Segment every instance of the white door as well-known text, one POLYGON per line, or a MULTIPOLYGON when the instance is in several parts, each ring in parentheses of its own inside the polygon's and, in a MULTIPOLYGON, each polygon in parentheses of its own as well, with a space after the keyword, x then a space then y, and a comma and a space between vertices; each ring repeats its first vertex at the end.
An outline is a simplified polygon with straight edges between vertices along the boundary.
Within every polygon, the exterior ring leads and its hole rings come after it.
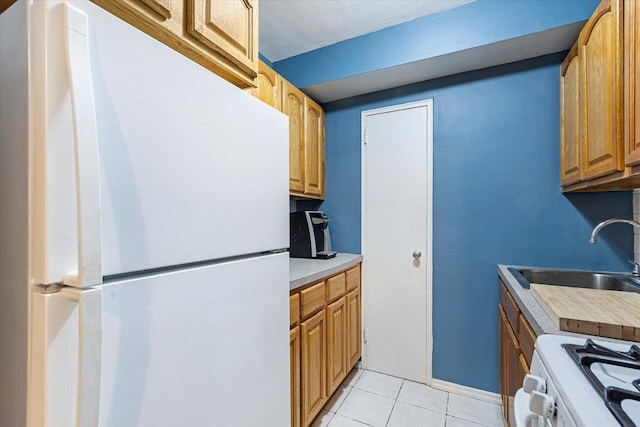
POLYGON ((430 382, 431 376, 430 344, 431 326, 428 321, 431 273, 431 242, 432 100, 362 112, 363 146, 362 230, 363 272, 363 302, 364 330, 363 363, 367 369, 423 383, 430 382))
POLYGON ((32 426, 64 427, 68 426, 115 427, 204 426, 237 427, 290 425, 289 364, 288 252, 132 278, 85 290, 67 287, 54 294, 34 293, 34 313, 31 396, 32 426))

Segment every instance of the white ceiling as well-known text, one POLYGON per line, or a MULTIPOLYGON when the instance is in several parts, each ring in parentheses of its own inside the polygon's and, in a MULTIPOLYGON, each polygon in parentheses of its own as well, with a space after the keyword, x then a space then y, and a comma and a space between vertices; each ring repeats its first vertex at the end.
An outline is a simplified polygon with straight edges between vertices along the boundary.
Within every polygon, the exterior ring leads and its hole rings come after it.
POLYGON ((358 36, 475 1, 476 0, 261 0, 259 4, 259 51, 270 60, 274 62, 358 36))

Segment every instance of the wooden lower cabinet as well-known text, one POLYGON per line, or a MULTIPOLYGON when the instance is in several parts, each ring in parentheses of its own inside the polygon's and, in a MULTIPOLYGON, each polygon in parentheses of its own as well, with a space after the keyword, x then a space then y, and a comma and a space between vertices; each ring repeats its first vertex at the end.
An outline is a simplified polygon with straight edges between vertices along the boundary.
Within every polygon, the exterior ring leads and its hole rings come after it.
POLYGON ((300 355, 300 327, 296 327, 290 330, 290 382, 291 404, 291 427, 300 427, 301 423, 300 404, 300 370, 301 366, 300 355))
POLYGON ((326 380, 326 364, 327 360, 326 343, 326 312, 322 310, 311 318, 301 323, 301 343, 302 357, 301 361, 302 421, 302 426, 307 426, 320 411, 327 400, 327 396, 325 388, 326 380))
POLYGON ((346 338, 347 342, 346 346, 348 372, 357 362, 361 356, 361 307, 360 288, 358 287, 347 294, 346 298, 347 314, 347 328, 346 338))
POLYGON ((518 365, 520 350, 515 334, 508 322, 505 326, 505 331, 506 337, 505 341, 506 347, 506 364, 508 370, 506 376, 506 388, 507 396, 506 400, 507 406, 505 410, 509 415, 509 424, 512 425, 513 423, 511 419, 514 409, 513 405, 515 394, 522 383, 523 378, 518 376, 518 365))
POLYGON ((346 342, 347 320, 346 297, 342 297, 333 303, 327 306, 326 312, 327 314, 327 395, 330 396, 337 388, 346 376, 347 372, 347 361, 346 342))
POLYGON ((331 276, 320 282, 307 286, 299 291, 294 291, 290 299, 291 414, 291 427, 308 427, 360 358, 361 352, 361 307, 360 266, 358 265, 346 271, 331 276))
POLYGON ((501 301, 498 307, 498 321, 499 383, 503 409, 503 416, 507 427, 514 427, 513 414, 513 402, 517 390, 522 387, 523 378, 529 371, 529 364, 532 358, 536 336, 533 330, 520 311, 515 301, 502 282, 500 295, 501 301))

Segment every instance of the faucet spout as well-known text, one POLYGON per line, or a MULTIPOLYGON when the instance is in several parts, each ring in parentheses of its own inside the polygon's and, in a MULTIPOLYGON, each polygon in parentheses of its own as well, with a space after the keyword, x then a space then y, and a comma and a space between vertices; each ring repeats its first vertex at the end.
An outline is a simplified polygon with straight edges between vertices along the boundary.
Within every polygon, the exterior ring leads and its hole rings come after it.
POLYGON ((612 218, 599 223, 593 230, 590 239, 591 244, 596 244, 596 238, 601 229, 608 225, 615 223, 625 223, 633 226, 640 229, 640 223, 632 220, 616 218, 612 218))

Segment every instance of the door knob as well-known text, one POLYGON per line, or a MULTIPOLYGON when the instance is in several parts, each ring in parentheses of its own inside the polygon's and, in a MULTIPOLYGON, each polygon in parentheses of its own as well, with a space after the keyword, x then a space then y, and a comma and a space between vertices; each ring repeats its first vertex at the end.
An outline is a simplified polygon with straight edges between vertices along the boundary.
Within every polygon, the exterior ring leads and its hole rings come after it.
POLYGON ((421 256, 421 251, 417 250, 414 250, 413 255, 414 259, 419 259, 421 256))

